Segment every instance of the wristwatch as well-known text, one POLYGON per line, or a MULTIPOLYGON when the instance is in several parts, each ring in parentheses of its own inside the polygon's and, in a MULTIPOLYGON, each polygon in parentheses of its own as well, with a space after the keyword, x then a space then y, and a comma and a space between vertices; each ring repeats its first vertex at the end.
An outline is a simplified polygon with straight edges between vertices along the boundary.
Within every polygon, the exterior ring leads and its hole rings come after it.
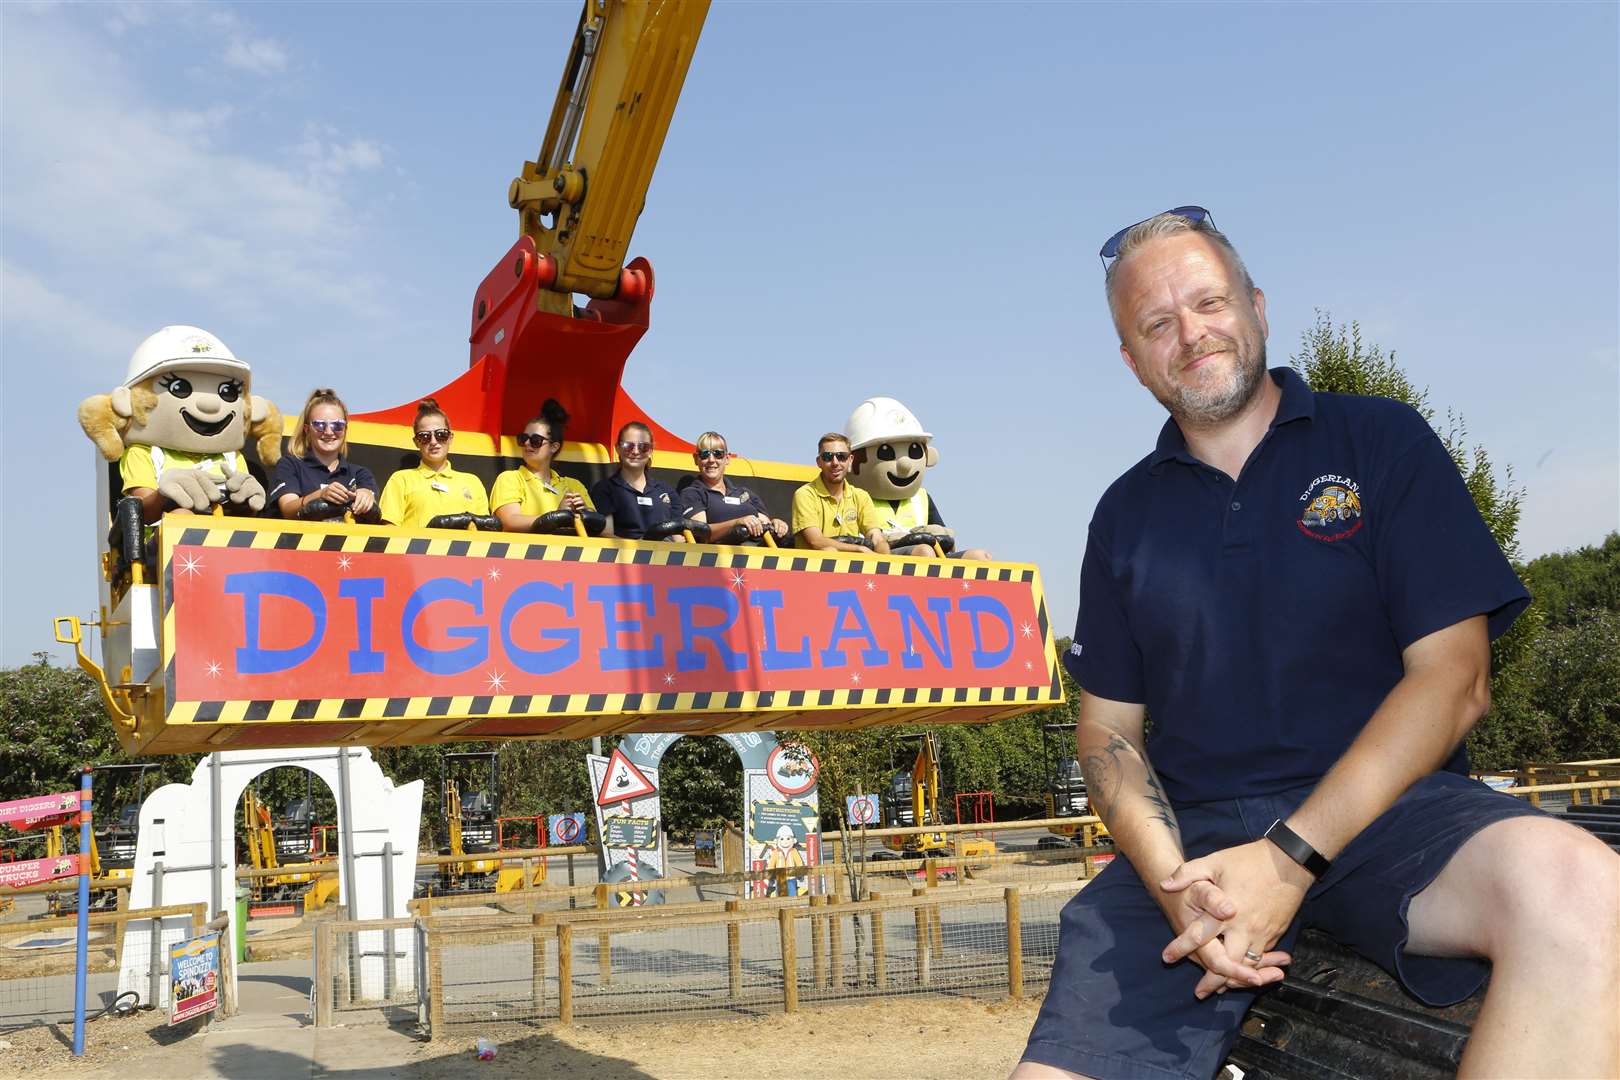
POLYGON ((1264 835, 1264 839, 1269 840, 1291 859, 1305 869, 1315 878, 1320 878, 1330 867, 1330 861, 1317 852, 1311 845, 1288 827, 1282 819, 1277 819, 1268 829, 1264 835))

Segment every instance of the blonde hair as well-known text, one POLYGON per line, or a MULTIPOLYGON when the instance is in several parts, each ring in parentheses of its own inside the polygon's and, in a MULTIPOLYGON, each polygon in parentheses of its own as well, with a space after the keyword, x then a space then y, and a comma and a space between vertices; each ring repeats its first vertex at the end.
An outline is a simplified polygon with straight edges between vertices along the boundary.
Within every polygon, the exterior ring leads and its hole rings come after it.
POLYGON ((698 437, 694 445, 698 449, 715 448, 714 444, 718 443, 720 447, 728 448, 729 444, 723 435, 715 431, 710 430, 703 433, 698 437), (709 442, 709 446, 704 445, 709 442))
MULTIPOLYGON (((305 434, 313 408, 323 405, 336 406, 342 413, 343 419, 347 424, 349 413, 346 406, 332 388, 317 388, 311 392, 300 414, 297 428, 290 439, 289 448, 295 457, 302 457, 308 449, 305 434)), ((338 454, 341 459, 347 454, 347 431, 346 426, 340 442, 338 454)))

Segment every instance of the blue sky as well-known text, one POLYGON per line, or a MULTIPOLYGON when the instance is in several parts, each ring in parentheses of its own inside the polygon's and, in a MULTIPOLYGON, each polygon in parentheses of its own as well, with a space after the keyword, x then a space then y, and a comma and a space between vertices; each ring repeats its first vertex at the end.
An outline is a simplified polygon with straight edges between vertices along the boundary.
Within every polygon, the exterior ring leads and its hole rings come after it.
MULTIPOLYGON (((1524 556, 1595 542, 1617 525, 1620 467, 1617 9, 1613 4, 718 4, 712 9, 633 244, 659 275, 652 328, 631 359, 626 385, 663 424, 688 435, 716 426, 749 456, 806 461, 815 438, 873 393, 900 397, 935 434, 944 459, 928 485, 963 541, 1041 565, 1057 626, 1072 626, 1086 523, 1102 489, 1150 448, 1163 412, 1122 366, 1101 298, 1097 246, 1115 228, 1182 202, 1209 206, 1269 296, 1272 363, 1286 363, 1318 309, 1356 321, 1527 488, 1521 536, 1524 556)), ((255 390, 294 410, 314 384, 336 384, 356 410, 391 406, 436 388, 464 367, 472 291, 516 235, 506 184, 538 146, 578 13, 577 4, 4 5, 1 224, 3 391, 0 663, 13 664, 50 645, 49 617, 95 607, 91 447, 73 421, 78 400, 116 385, 138 340, 167 322, 204 325, 255 364, 255 390)))

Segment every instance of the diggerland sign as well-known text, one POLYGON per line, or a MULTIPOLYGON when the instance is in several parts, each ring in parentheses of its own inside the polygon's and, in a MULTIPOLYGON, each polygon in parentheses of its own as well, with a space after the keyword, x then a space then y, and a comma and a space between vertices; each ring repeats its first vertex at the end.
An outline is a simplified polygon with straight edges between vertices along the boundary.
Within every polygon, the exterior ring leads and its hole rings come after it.
POLYGON ((942 688, 1035 688, 1050 684, 1050 647, 1037 576, 1030 567, 898 559, 826 560, 791 551, 736 567, 712 549, 670 553, 580 545, 571 558, 526 537, 508 542, 410 540, 384 530, 356 550, 293 532, 294 544, 281 545, 273 534, 239 532, 249 540, 239 544, 207 528, 187 529, 164 551, 170 703, 190 701, 398 697, 942 688))

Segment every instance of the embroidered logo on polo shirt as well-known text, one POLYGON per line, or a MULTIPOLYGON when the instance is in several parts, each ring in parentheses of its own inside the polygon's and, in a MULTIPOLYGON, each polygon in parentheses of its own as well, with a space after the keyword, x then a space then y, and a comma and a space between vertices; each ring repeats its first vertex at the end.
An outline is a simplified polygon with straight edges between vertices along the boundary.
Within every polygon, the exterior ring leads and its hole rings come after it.
POLYGON ((1364 523, 1359 484, 1349 477, 1333 474, 1327 474, 1314 479, 1299 498, 1302 508, 1296 524, 1304 534, 1318 540, 1330 542, 1342 540, 1354 535, 1364 523))

